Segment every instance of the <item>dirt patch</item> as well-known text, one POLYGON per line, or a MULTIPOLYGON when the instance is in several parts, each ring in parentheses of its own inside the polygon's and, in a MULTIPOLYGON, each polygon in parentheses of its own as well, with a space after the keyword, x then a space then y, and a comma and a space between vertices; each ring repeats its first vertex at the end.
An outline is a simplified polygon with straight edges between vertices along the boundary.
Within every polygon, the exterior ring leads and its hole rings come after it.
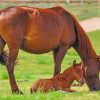
POLYGON ((81 22, 80 23, 82 27, 83 27, 86 32, 95 31, 96 30, 100 30, 100 17, 95 17, 97 18, 93 18, 86 20, 85 20, 81 22))

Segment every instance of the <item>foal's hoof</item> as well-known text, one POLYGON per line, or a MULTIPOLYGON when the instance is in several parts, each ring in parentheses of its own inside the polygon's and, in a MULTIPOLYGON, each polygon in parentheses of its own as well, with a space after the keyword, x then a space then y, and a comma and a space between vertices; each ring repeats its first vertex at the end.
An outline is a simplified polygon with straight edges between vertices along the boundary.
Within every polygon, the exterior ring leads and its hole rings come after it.
POLYGON ((30 92, 31 94, 36 92, 36 89, 35 89, 31 87, 30 90, 30 92))
POLYGON ((70 92, 77 92, 75 90, 71 90, 70 92))
POLYGON ((12 94, 16 94, 23 95, 22 91, 18 90, 12 90, 12 94))

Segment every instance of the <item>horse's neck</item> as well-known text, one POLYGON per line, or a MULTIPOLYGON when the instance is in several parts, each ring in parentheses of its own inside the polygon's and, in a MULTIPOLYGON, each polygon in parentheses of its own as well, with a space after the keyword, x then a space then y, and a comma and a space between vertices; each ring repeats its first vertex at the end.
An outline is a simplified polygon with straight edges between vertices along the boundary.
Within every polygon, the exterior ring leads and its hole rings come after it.
MULTIPOLYGON (((80 57, 81 57, 81 58, 86 63, 91 60, 94 59, 96 57, 96 54, 93 48, 90 49, 90 48, 86 48, 84 47, 86 49, 84 52, 80 48, 75 48, 75 50, 76 50, 80 57), (89 49, 87 50, 87 49, 89 49), (87 52, 88 51, 88 52, 87 52), (89 52, 90 51, 90 52, 89 52)), ((87 44, 86 44, 87 45, 87 44)))
POLYGON ((67 69, 69 70, 63 72, 61 75, 61 77, 65 79, 68 84, 71 85, 73 83, 74 79, 74 77, 72 73, 72 68, 67 69))

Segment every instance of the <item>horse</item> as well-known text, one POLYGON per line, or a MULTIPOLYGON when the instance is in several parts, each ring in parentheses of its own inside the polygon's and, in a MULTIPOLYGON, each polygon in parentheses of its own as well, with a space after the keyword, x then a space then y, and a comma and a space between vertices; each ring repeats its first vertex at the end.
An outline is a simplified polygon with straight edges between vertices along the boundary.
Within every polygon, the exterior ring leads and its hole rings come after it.
POLYGON ((1 63, 6 65, 7 70, 11 87, 12 93, 15 93, 22 94, 15 80, 14 71, 15 62, 19 52, 19 48, 27 52, 34 54, 42 54, 51 51, 53 52, 54 64, 55 64, 54 69, 54 76, 60 73, 61 69, 61 64, 65 55, 70 48, 73 47, 79 55, 83 62, 86 70, 86 74, 85 76, 86 82, 88 86, 90 91, 94 90, 95 91, 100 90, 99 78, 100 60, 100 56, 96 54, 90 41, 86 33, 77 20, 70 12, 59 6, 55 7, 42 9, 43 8, 38 8, 23 6, 13 6, 15 7, 10 7, 0 10, 0 61, 1 63), (7 44, 9 52, 8 57, 4 51, 5 44, 7 44))
POLYGON ((38 80, 31 86, 30 91, 31 93, 39 91, 40 92, 44 92, 45 93, 51 90, 56 90, 56 91, 60 90, 68 92, 76 92, 74 90, 70 89, 71 85, 73 82, 75 80, 81 84, 82 86, 85 82, 84 77, 83 78, 82 62, 79 64, 76 63, 76 60, 74 60, 73 63, 73 65, 67 69, 62 73, 57 75, 52 78, 48 79, 40 79, 38 80))

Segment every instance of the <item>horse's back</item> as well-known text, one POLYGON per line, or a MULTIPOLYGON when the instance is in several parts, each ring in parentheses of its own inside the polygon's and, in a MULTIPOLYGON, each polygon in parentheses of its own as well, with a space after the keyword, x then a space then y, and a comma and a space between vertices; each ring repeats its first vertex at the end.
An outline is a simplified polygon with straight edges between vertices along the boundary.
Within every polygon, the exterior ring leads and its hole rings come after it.
POLYGON ((21 49, 26 51, 28 52, 41 54, 39 53, 45 53, 53 50, 59 46, 60 45, 65 45, 69 44, 70 45, 73 40, 73 31, 72 33, 70 28, 69 30, 69 21, 66 25, 66 21, 63 13, 64 11, 64 9, 60 7, 55 7, 46 9, 42 9, 29 7, 23 7, 19 6, 21 7, 11 7, 2 11, 4 13, 0 14, 0 19, 2 15, 3 16, 4 16, 2 21, 2 25, 0 22, 0 32, 2 37, 3 37, 7 44, 16 46, 14 45, 18 44, 18 47, 19 45, 21 49), (8 43, 10 40, 13 42, 8 43), (11 38, 12 38, 14 39, 11 40, 11 38), (11 44, 12 43, 14 44, 11 44))

